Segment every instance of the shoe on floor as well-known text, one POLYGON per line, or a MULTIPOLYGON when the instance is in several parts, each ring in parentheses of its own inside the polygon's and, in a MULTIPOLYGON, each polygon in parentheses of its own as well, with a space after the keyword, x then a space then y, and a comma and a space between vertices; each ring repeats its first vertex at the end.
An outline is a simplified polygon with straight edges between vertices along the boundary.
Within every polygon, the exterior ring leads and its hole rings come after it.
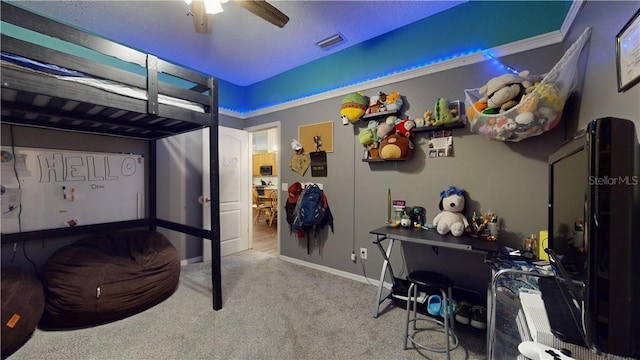
MULTIPOLYGON (((452 318, 456 312, 457 306, 457 302, 453 299, 448 298, 447 300, 448 304, 447 308, 448 306, 449 311, 448 311, 450 320, 452 318)), ((439 314, 439 316, 444 318, 444 313, 445 307, 443 306, 442 305, 439 314)))
POLYGON ((441 313, 440 312, 442 305, 442 298, 438 295, 432 295, 428 298, 428 302, 427 309, 428 313, 432 315, 437 316, 441 313))
POLYGON ((470 323, 474 328, 481 329, 486 329, 487 325, 486 320, 486 308, 480 305, 476 305, 472 307, 472 317, 470 323))
POLYGON ((471 304, 465 301, 461 301, 458 305, 458 307, 455 316, 455 320, 460 323, 467 325, 470 323, 471 319, 472 308, 471 304))

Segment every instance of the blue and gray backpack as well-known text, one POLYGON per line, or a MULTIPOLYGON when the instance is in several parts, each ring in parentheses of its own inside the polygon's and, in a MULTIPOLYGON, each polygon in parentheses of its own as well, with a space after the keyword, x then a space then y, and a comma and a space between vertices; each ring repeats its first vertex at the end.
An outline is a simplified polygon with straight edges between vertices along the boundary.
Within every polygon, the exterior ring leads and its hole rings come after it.
POLYGON ((334 232, 333 222, 333 218, 326 196, 317 184, 313 184, 302 191, 296 204, 293 214, 289 215, 290 209, 287 209, 287 220, 291 219, 290 226, 290 232, 297 229, 300 238, 306 233, 307 241, 307 253, 310 254, 310 234, 313 233, 317 237, 318 233, 324 226, 329 225, 332 233, 334 232))

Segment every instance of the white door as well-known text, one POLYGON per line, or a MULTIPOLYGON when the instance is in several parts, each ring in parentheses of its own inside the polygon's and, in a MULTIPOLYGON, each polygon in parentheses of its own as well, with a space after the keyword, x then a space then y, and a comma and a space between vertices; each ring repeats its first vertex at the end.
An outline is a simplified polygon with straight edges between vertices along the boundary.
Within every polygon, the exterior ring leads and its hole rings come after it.
MULTIPOLYGON (((221 256, 227 255, 248 249, 249 241, 248 223, 249 157, 248 132, 225 127, 219 127, 218 149, 219 153, 219 185, 220 225, 221 256)), ((203 130, 203 195, 205 199, 210 198, 209 139, 209 128, 203 130)), ((205 229, 211 229, 210 218, 211 206, 206 200, 203 204, 203 224, 205 229)), ((211 261, 211 241, 203 238, 203 261, 211 261)))

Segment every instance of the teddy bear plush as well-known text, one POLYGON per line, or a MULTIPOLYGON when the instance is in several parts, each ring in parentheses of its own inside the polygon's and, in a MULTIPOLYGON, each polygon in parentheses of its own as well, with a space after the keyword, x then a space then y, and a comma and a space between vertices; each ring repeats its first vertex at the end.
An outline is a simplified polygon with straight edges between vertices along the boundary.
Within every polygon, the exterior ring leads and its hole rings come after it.
POLYGON ((444 235, 450 232, 454 236, 461 236, 468 227, 469 224, 466 218, 463 214, 465 203, 464 190, 456 188, 455 186, 450 186, 449 188, 441 192, 440 199, 439 208, 441 211, 433 220, 433 224, 439 234, 444 235))

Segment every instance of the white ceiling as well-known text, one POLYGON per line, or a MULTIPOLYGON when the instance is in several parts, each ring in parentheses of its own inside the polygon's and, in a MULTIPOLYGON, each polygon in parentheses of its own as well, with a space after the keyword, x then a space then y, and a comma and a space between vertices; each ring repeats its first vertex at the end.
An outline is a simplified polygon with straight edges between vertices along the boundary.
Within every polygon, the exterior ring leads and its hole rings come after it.
POLYGON ((214 16, 213 34, 197 34, 193 26, 193 18, 187 15, 188 7, 183 0, 147 1, 68 1, 30 1, 11 1, 23 7, 135 48, 148 52, 175 63, 181 64, 238 85, 245 86, 260 81, 367 40, 460 4, 466 1, 362 1, 297 1, 281 0, 269 2, 290 17, 290 22, 283 28, 279 28, 252 14, 232 1, 223 5, 224 12, 214 16), (346 38, 346 42, 328 50, 319 49, 314 43, 338 32, 346 38))

